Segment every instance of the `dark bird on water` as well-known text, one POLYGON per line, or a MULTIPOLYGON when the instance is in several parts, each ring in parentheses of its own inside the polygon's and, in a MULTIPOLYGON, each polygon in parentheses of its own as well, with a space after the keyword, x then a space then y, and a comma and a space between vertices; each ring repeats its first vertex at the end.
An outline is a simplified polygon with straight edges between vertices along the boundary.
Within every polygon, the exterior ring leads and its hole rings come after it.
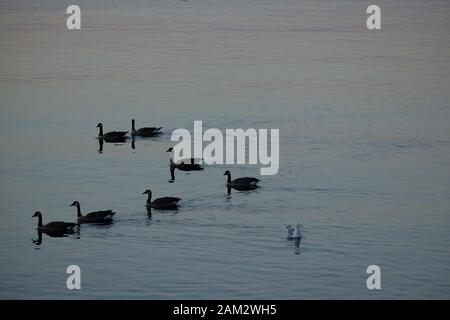
MULTIPOLYGON (((199 164, 195 162, 201 162, 201 159, 197 159, 193 158, 185 159, 177 163, 173 162, 172 155, 171 153, 170 160, 170 166, 174 168, 178 169, 181 171, 197 171, 204 170, 204 168, 199 164)), ((173 148, 171 147, 165 152, 173 152, 173 148)))
POLYGON ((132 126, 131 135, 134 136, 148 137, 157 135, 161 133, 160 130, 163 128, 161 127, 148 127, 140 128, 136 130, 135 127, 135 121, 136 120, 132 119, 132 126))
POLYGON ((128 131, 113 131, 105 133, 103 133, 103 125, 102 123, 98 123, 97 128, 99 128, 99 133, 98 138, 103 140, 107 142, 124 142, 126 138, 126 135, 128 131))
POLYGON ((74 201, 70 206, 76 206, 77 210, 77 217, 78 223, 100 223, 111 222, 113 216, 116 213, 111 210, 98 211, 87 213, 86 215, 82 215, 80 207, 80 203, 78 201, 74 201))
POLYGON ((44 225, 42 222, 42 215, 40 211, 36 211, 32 217, 38 217, 38 225, 37 227, 38 231, 42 232, 55 233, 65 233, 72 232, 74 228, 74 227, 78 225, 76 223, 72 223, 59 221, 50 222, 44 225))
POLYGON ((257 183, 261 180, 255 178, 249 177, 238 178, 233 180, 231 180, 231 174, 229 170, 225 171, 224 175, 228 176, 227 181, 227 186, 235 188, 239 190, 240 189, 253 189, 257 187, 257 183))
POLYGON ((152 201, 152 192, 151 190, 147 190, 142 194, 148 194, 148 196, 146 204, 147 208, 162 209, 176 209, 178 205, 178 202, 182 199, 175 197, 166 197, 158 198, 152 201))

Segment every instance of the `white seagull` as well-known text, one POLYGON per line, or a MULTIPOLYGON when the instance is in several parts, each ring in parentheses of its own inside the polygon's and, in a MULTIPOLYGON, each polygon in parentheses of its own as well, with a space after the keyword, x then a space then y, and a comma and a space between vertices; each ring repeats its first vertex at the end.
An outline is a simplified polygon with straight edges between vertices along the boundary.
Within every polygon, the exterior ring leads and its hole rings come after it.
POLYGON ((287 225, 286 228, 288 230, 288 234, 287 238, 288 240, 299 239, 302 237, 301 234, 300 228, 300 224, 298 224, 294 227, 290 226, 292 225, 287 225))

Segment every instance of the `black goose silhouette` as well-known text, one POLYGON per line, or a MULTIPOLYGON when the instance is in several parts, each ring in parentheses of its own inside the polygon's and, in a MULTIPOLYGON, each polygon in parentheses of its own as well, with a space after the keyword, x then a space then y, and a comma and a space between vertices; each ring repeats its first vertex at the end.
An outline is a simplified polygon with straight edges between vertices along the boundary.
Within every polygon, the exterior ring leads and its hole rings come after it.
POLYGON ((78 225, 75 223, 66 222, 58 221, 50 222, 44 225, 42 222, 42 216, 41 212, 37 211, 32 217, 38 217, 38 222, 37 229, 38 231, 50 234, 58 234, 65 235, 63 234, 73 233, 73 229, 78 225))
POLYGON ((78 223, 110 223, 115 213, 111 210, 98 211, 87 213, 86 215, 82 215, 80 207, 80 203, 78 201, 74 201, 70 206, 76 206, 77 210, 77 217, 78 223))
POLYGON ((178 202, 182 199, 175 197, 166 197, 158 198, 152 201, 152 191, 148 189, 142 194, 148 194, 148 196, 146 204, 147 208, 151 208, 165 210, 173 210, 178 208, 178 202))
MULTIPOLYGON (((205 169, 197 163, 195 162, 199 162, 202 160, 193 158, 185 159, 182 160, 178 163, 174 163, 171 154, 170 159, 170 166, 177 169, 181 171, 200 171, 205 169)), ((171 147, 165 152, 173 152, 173 148, 171 147)))
POLYGON ((163 128, 161 127, 146 127, 135 130, 135 121, 136 120, 132 119, 132 127, 131 134, 132 136, 149 137, 157 135, 162 133, 160 130, 163 128))
POLYGON ((97 128, 99 128, 99 134, 97 138, 102 139, 106 142, 111 143, 118 142, 116 143, 124 142, 126 141, 126 137, 127 131, 113 131, 105 133, 103 133, 103 125, 102 123, 98 123, 97 128))
POLYGON ((225 171, 224 175, 228 176, 227 179, 227 186, 228 194, 232 193, 231 192, 231 188, 232 188, 239 191, 245 191, 254 190, 260 187, 256 184, 261 180, 255 178, 249 177, 238 178, 233 180, 231 180, 231 174, 229 170, 225 171))

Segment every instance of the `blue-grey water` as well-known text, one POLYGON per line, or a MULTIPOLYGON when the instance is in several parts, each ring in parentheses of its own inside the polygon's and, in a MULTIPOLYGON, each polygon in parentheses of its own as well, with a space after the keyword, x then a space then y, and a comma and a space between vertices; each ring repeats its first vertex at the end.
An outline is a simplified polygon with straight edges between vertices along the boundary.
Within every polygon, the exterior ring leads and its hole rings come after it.
POLYGON ((277 0, 183 1, 76 1, 82 11, 82 31, 67 31, 65 24, 66 1, 1 1, 0 5, 0 298, 127 299, 267 299, 339 298, 343 299, 450 298, 450 72, 450 2, 442 0, 381 1, 382 30, 369 32, 366 27, 368 1, 281 1, 277 0), (280 128, 280 172, 273 176, 259 176, 259 166, 210 166, 202 172, 176 172, 175 183, 169 183, 168 152, 171 131, 177 128, 192 129, 194 120, 202 120, 205 128, 280 128), (82 225, 78 234, 62 238, 43 236, 41 245, 34 244, 37 220, 30 218, 36 210, 43 211, 44 221, 75 221, 75 209, 68 206, 77 199, 84 211, 114 209, 117 213, 112 226, 82 225), (105 144, 99 154, 96 124, 103 121, 106 130, 130 130, 130 118, 137 118, 137 126, 164 126, 163 136, 124 144, 105 144), (157 212, 148 217, 142 192, 151 187, 155 196, 177 196, 183 199, 179 211, 157 212), (223 173, 228 168, 234 177, 249 176, 260 178, 262 188, 252 192, 233 192, 228 198, 223 173), (82 268, 81 290, 67 290, 65 268, 74 263, 82 268), (381 290, 366 289, 366 267, 373 264, 381 267, 381 290), (299 248, 286 239, 286 224, 301 223, 303 235, 299 248))

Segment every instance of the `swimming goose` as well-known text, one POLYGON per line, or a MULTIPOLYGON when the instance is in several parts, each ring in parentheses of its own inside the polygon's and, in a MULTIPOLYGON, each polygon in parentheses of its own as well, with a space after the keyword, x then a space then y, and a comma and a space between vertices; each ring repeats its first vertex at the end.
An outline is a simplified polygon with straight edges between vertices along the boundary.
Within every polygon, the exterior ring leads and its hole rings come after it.
POLYGON ((227 186, 229 186, 235 188, 239 190, 253 189, 257 187, 257 183, 261 180, 255 178, 247 177, 239 178, 232 180, 231 179, 231 174, 229 170, 225 171, 224 176, 226 175, 228 176, 227 181, 227 186))
POLYGON ((50 222, 44 225, 43 226, 42 220, 42 216, 41 212, 37 211, 32 217, 38 217, 38 228, 37 226, 38 231, 44 232, 55 233, 61 233, 72 232, 74 227, 78 224, 75 223, 71 223, 65 222, 60 221, 50 222))
POLYGON ((102 123, 98 123, 97 128, 99 128, 99 133, 98 138, 103 139, 107 142, 124 142, 126 138, 127 131, 113 131, 105 133, 103 133, 103 125, 102 123))
POLYGON ((161 127, 147 127, 141 128, 137 130, 135 128, 135 121, 136 120, 132 119, 132 129, 131 134, 132 136, 136 136, 147 137, 156 135, 162 133, 159 131, 163 128, 161 127))
POLYGON ((191 159, 184 159, 182 160, 178 163, 174 163, 172 158, 173 148, 171 147, 165 152, 171 152, 170 161, 170 166, 178 169, 182 171, 197 171, 204 170, 204 168, 200 166, 201 165, 195 162, 201 162, 201 159, 189 158, 191 159), (184 163, 187 162, 189 163, 184 163))
POLYGON ((113 219, 112 218, 115 213, 111 210, 99 211, 87 213, 84 217, 81 213, 80 207, 80 203, 78 201, 74 201, 70 206, 76 206, 77 208, 77 218, 79 223, 98 223, 109 222, 113 219))
POLYGON ((178 205, 177 203, 182 199, 175 197, 166 197, 158 198, 152 201, 151 198, 152 198, 152 194, 151 190, 147 190, 142 194, 148 194, 146 205, 148 208, 163 209, 176 209, 178 205))

